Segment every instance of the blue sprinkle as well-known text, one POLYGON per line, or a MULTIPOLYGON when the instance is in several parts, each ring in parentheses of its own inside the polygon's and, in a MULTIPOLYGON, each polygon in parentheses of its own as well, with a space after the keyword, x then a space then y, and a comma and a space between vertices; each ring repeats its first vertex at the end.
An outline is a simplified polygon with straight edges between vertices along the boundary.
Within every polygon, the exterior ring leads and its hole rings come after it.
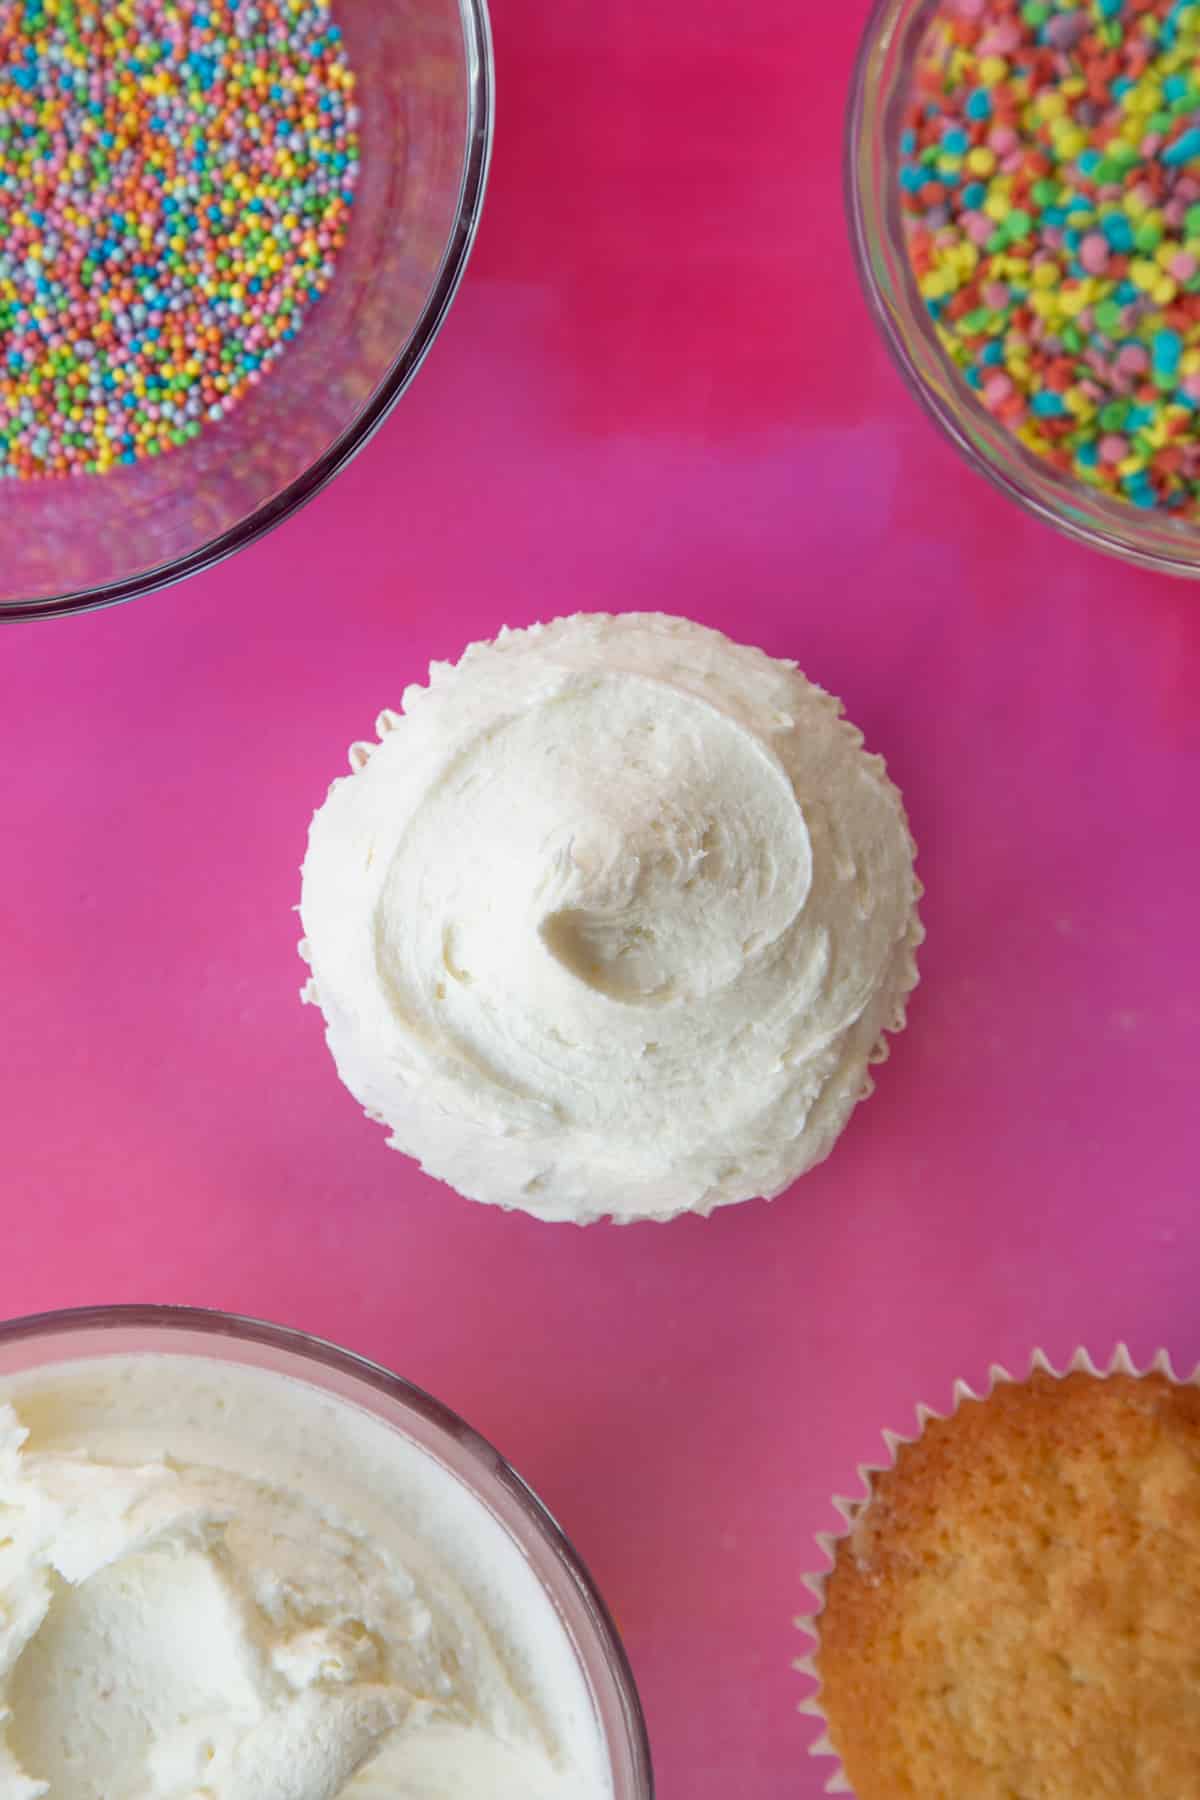
POLYGON ((966 103, 965 110, 968 117, 976 122, 984 122, 990 118, 993 110, 991 96, 985 88, 980 88, 973 91, 966 103))
POLYGON ((1111 248, 1119 254, 1129 254, 1135 249, 1135 241, 1133 227, 1128 217, 1123 212, 1111 212, 1101 219, 1101 229, 1111 248))
POLYGON ((1061 395, 1046 389, 1033 395, 1030 402, 1031 409, 1038 417, 1049 418, 1065 416, 1067 409, 1061 395))
POLYGON ((1155 372, 1172 375, 1177 368, 1183 352, 1183 341, 1181 336, 1173 330, 1165 329, 1155 333, 1152 345, 1152 358, 1155 372))
POLYGON ((944 133, 941 142, 941 148, 947 154, 953 156, 965 156, 970 146, 967 134, 960 127, 952 127, 944 133))
POLYGON ((1195 159, 1200 159, 1200 127, 1193 126, 1187 130, 1177 139, 1162 150, 1160 160, 1166 165, 1174 167, 1195 159))

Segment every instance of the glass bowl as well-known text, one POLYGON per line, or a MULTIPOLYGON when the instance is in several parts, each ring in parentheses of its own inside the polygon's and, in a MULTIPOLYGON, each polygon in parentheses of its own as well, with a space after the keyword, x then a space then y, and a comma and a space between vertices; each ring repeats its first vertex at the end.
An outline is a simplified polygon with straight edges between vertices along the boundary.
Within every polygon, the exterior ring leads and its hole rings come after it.
POLYGON ((491 42, 485 0, 335 0, 335 14, 358 79, 362 160, 350 231, 331 283, 283 358, 225 419, 207 425, 193 442, 162 457, 99 475, 0 482, 0 617, 30 617, 95 608, 144 594, 211 566, 280 523, 321 489, 365 444, 405 390, 438 332, 462 276, 480 216, 491 149, 494 104, 491 42))
POLYGON ((941 348, 908 262, 896 175, 903 112, 921 40, 940 0, 874 0, 856 63, 848 111, 845 156, 846 200, 854 254, 870 308, 905 382, 970 465, 1031 514, 1085 544, 1144 567, 1181 575, 1200 576, 1200 528, 1101 495, 1048 466, 987 413, 941 348))
POLYGON ((588 1686, 611 1765, 613 1800, 654 1800, 651 1758, 643 1715, 629 1663, 610 1616, 583 1563, 550 1513, 496 1450, 444 1404, 377 1365, 305 1333, 221 1312, 179 1307, 128 1305, 50 1312, 0 1324, 0 1380, 56 1364, 107 1357, 158 1354, 225 1361, 288 1377, 372 1415, 416 1444, 477 1499, 511 1539, 548 1596, 572 1644, 588 1686))

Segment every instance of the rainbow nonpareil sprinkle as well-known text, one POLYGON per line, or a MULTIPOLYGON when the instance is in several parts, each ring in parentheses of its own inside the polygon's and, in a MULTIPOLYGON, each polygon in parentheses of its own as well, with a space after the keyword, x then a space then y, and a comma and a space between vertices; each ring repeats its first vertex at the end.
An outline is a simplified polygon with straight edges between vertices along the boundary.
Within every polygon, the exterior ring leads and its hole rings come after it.
POLYGON ((943 345, 985 407, 1034 452, 1070 476, 1140 506, 1194 515, 1200 510, 1200 2, 1180 0, 944 0, 922 47, 904 120, 898 176, 912 268, 943 345))
POLYGON ((102 472, 177 448, 226 415, 282 354, 331 278, 352 207, 359 154, 353 77, 326 0, 0 0, 0 478, 102 472))

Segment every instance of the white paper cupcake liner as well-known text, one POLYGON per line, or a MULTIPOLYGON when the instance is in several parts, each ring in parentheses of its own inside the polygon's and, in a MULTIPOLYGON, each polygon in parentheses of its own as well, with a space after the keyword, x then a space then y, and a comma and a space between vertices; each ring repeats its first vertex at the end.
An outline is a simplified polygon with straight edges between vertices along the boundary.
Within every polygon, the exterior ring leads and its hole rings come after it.
MULTIPOLYGON (((833 711, 837 730, 865 767, 872 769, 893 792, 909 854, 910 902, 906 919, 892 945, 878 995, 871 993, 864 1008, 843 1029, 854 1044, 853 1064, 861 1058, 861 1076, 855 1088, 833 1093, 833 1104, 826 1106, 825 1088, 812 1108, 814 1147, 798 1169, 791 1168, 781 1183, 770 1166, 760 1185, 732 1195, 724 1191, 717 1176, 704 1198, 685 1199, 673 1207, 652 1192, 653 1204, 613 1212, 602 1198, 585 1210, 552 1212, 526 1198, 497 1201, 506 1211, 523 1210, 534 1216, 586 1225, 606 1218, 621 1224, 664 1223, 681 1216, 711 1217, 716 1211, 756 1196, 769 1201, 779 1196, 834 1152, 856 1109, 875 1092, 875 1070, 890 1058, 893 1039, 906 1030, 910 1002, 920 980, 918 954, 927 936, 919 910, 926 890, 916 870, 918 851, 901 793, 890 776, 884 756, 866 750, 862 731, 845 717, 843 702, 817 688, 823 706, 833 711), (864 1057, 857 1047, 858 1025, 864 1014, 870 1014, 874 1038, 864 1057)), ((405 723, 405 714, 385 707, 375 722, 376 739, 351 742, 347 754, 352 775, 361 774, 388 736, 405 723)), ((359 1100, 367 1119, 392 1129, 389 1145, 421 1161, 421 1166, 458 1191, 481 1195, 435 1167, 412 1146, 410 1136, 396 1128, 392 1114, 359 1100)), ((322 986, 313 972, 313 952, 307 936, 297 941, 298 955, 309 971, 298 990, 301 1002, 324 1012, 331 1049, 330 1012, 322 986)), ((444 679, 476 653, 491 651, 493 645, 470 645, 457 665, 431 663, 429 689, 406 690, 405 701, 415 692, 426 695, 439 675, 444 679)), ((806 1118, 792 1135, 801 1140, 810 1129, 806 1118)), ((515 1141, 521 1134, 504 1130, 505 1141, 515 1141)), ((454 1118, 452 1102, 440 1109, 454 1118)), ((676 1178, 667 1174, 660 1185, 669 1186, 676 1178)), ((498 642, 515 635, 502 630, 498 642)), ((357 1096, 358 1087, 342 1078, 357 1096)))
POLYGON ((1125 1343, 1118 1343, 1106 1368, 1096 1365, 1086 1348, 1078 1348, 1061 1370, 1055 1367, 1042 1349, 1034 1349, 1026 1375, 1014 1376, 998 1363, 989 1368, 986 1384, 979 1390, 960 1378, 953 1385, 951 1406, 945 1412, 921 1403, 916 1406, 916 1430, 906 1435, 885 1429, 881 1433, 887 1455, 884 1461, 859 1464, 856 1473, 863 1492, 857 1497, 834 1496, 833 1506, 844 1521, 843 1528, 814 1535, 826 1567, 801 1578, 812 1598, 811 1608, 794 1619, 795 1626, 813 1640, 813 1649, 793 1663, 794 1669, 814 1684, 814 1691, 798 1705, 799 1713, 819 1723, 819 1734, 808 1747, 809 1756, 828 1759, 834 1764, 825 1783, 826 1794, 854 1794, 832 1741, 823 1707, 816 1659, 827 1580, 833 1568, 837 1545, 849 1536, 871 1497, 872 1479, 894 1466, 899 1449, 918 1440, 929 1421, 953 1417, 965 1401, 986 1401, 999 1385, 1023 1382, 1038 1371, 1058 1381, 1071 1374, 1084 1373, 1100 1380, 1116 1374, 1140 1378, 1156 1372, 1178 1386, 1200 1385, 1200 1364, 1187 1376, 1176 1375, 1168 1351, 1160 1349, 1142 1369, 1135 1364, 1125 1343))

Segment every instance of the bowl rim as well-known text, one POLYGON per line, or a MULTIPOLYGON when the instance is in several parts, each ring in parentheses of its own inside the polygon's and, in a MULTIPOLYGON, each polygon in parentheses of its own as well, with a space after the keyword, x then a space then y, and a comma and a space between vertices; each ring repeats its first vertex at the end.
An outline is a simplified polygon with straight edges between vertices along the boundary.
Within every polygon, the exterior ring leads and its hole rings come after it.
MULTIPOLYGON (((381 1364, 310 1332, 223 1309, 152 1303, 117 1303, 50 1310, 0 1321, 0 1350, 46 1338, 112 1331, 189 1335, 250 1344, 338 1374, 352 1387, 364 1387, 432 1428, 432 1436, 450 1440, 467 1458, 478 1481, 452 1467, 449 1472, 467 1485, 512 1536, 511 1527, 490 1505, 485 1478, 510 1503, 582 1611, 613 1686, 630 1761, 632 1788, 618 1800, 655 1800, 652 1758, 644 1711, 628 1655, 610 1613, 585 1562, 545 1503, 493 1444, 443 1401, 381 1364)), ((532 1562, 529 1568, 558 1609, 560 1594, 532 1562)), ((584 1645, 574 1645, 590 1687, 594 1672, 583 1659, 584 1645)), ((609 1720, 599 1721, 609 1744, 609 1720)), ((515 1539, 524 1554, 528 1546, 515 1539)), ((146 1354, 135 1350, 114 1354, 146 1354)))
MULTIPOLYGON (((1131 535, 1124 534, 1115 520, 1111 528, 1075 520, 1025 487, 973 444, 950 408, 930 386, 920 370, 881 291, 872 268, 868 245, 867 202, 859 165, 872 60, 891 13, 900 13, 896 0, 871 0, 858 44, 849 84, 842 143, 842 186, 853 261, 867 306, 892 360, 910 393, 971 469, 984 477, 1022 511, 1083 546, 1140 568, 1187 579, 1200 578, 1200 561, 1137 542, 1135 517, 1130 519, 1131 535)), ((968 404, 978 405, 948 358, 943 358, 948 376, 965 391, 968 404)), ((910 16, 923 8, 932 17, 938 0, 911 0, 910 16)))
POLYGON ((492 157, 495 117, 495 81, 493 43, 487 0, 458 0, 468 81, 466 142, 455 219, 432 285, 409 340, 365 406, 320 457, 270 501, 189 553, 127 577, 65 594, 0 603, 0 623, 67 616, 106 608, 168 587, 216 566, 272 531, 318 495, 355 458, 380 428, 412 381, 439 333, 462 280, 478 230, 492 157))

